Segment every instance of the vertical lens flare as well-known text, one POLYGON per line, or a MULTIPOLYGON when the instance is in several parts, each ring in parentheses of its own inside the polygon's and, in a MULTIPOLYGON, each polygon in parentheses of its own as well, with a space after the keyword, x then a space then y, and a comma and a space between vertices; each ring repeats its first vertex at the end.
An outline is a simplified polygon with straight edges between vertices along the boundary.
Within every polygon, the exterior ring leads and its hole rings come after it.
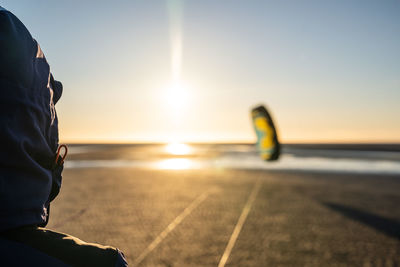
POLYGON ((181 77, 182 55, 182 28, 183 6, 183 0, 167 0, 168 6, 170 27, 171 54, 171 71, 173 83, 179 83, 181 77))
MULTIPOLYGON (((171 58, 171 82, 164 92, 164 100, 168 108, 171 125, 173 126, 171 135, 176 136, 181 135, 183 118, 185 119, 187 112, 184 112, 184 108, 187 107, 188 100, 188 88, 182 81, 181 72, 182 74, 182 64, 183 34, 182 30, 183 26, 183 0, 167 0, 169 18, 170 34, 171 58)), ((174 149, 178 148, 174 145, 174 149)), ((180 150, 184 147, 180 146, 180 150)), ((182 140, 176 140, 179 142, 182 140)))
POLYGON ((170 37, 172 38, 171 44, 172 42, 171 53, 171 64, 172 78, 175 83, 179 81, 180 81, 181 74, 182 56, 182 42, 181 33, 179 32, 180 33, 175 33, 175 36, 170 37))

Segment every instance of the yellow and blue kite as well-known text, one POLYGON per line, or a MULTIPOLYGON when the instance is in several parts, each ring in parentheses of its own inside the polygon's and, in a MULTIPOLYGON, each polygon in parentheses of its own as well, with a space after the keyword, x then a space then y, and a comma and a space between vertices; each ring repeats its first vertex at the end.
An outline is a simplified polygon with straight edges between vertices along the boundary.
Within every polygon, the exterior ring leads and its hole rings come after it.
POLYGON ((260 154, 261 158, 267 161, 273 161, 278 159, 280 154, 280 144, 278 140, 278 135, 271 116, 267 110, 264 106, 259 106, 252 109, 251 113, 253 124, 257 137, 257 148, 260 154))

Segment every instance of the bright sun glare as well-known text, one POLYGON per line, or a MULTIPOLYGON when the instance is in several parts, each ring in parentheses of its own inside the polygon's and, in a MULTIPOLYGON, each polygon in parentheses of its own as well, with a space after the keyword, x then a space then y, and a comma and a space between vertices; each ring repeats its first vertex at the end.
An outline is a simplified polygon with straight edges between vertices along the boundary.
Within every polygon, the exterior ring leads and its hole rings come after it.
POLYGON ((190 145, 189 147, 188 145, 181 143, 171 143, 166 145, 165 149, 169 154, 176 155, 188 155, 191 151, 190 145))
POLYGON ((169 107, 176 108, 181 108, 187 104, 188 100, 188 91, 186 87, 185 87, 180 83, 177 82, 172 85, 166 89, 166 93, 165 100, 169 107))
POLYGON ((180 158, 173 158, 171 159, 167 159, 160 162, 159 162, 157 167, 160 169, 175 170, 183 170, 192 168, 192 161, 188 159, 180 158))

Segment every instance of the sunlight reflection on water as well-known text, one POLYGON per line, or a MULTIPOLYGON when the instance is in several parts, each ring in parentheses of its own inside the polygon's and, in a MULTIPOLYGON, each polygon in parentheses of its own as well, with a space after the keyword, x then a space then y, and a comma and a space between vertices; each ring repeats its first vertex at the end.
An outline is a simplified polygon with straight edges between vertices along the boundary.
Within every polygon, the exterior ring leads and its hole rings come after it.
POLYGON ((201 159, 173 158, 149 161, 129 160, 84 160, 66 161, 65 168, 117 168, 121 167, 150 169, 171 170, 208 169, 221 169, 268 170, 315 171, 332 172, 355 173, 390 174, 400 174, 400 162, 375 160, 377 161, 350 159, 305 158, 295 157, 287 155, 277 162, 265 162, 256 157, 223 157, 215 159, 201 159))
POLYGON ((102 148, 103 152, 96 146, 91 147, 89 146, 77 147, 75 153, 84 152, 88 153, 85 159, 67 160, 64 167, 68 169, 83 168, 132 168, 162 170, 188 170, 211 169, 229 169, 262 170, 303 171, 333 172, 346 173, 400 174, 400 160, 395 157, 387 157, 391 153, 385 153, 386 158, 381 155, 384 152, 367 152, 370 154, 376 153, 376 158, 366 158, 356 157, 358 154, 363 155, 360 151, 357 155, 348 151, 338 151, 333 153, 328 150, 312 151, 304 151, 302 155, 297 150, 297 154, 287 153, 283 153, 279 161, 273 162, 266 162, 260 159, 253 146, 235 145, 219 145, 221 146, 199 145, 196 146, 179 143, 172 143, 162 146, 151 146, 117 147, 120 154, 120 158, 115 159, 104 157, 100 159, 91 158, 91 152, 94 156, 99 153, 114 155, 115 151, 111 153, 106 146, 102 148), (322 157, 318 155, 331 155, 334 157, 322 157), (125 151, 129 151, 128 155, 125 151))
POLYGON ((165 146, 166 153, 167 152, 172 155, 187 155, 191 153, 192 152, 192 148, 188 145, 183 143, 170 143, 165 146))
POLYGON ((164 169, 177 170, 190 169, 194 168, 194 162, 191 160, 183 158, 172 158, 170 159, 162 160, 156 163, 155 166, 156 169, 164 169))

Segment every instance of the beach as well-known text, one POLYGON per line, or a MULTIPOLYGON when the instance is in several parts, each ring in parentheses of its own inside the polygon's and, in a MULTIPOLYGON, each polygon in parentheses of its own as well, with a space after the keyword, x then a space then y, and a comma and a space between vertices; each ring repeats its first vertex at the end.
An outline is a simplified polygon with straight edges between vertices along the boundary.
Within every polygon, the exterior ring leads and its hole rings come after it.
MULTIPOLYGON (((89 159, 104 160, 97 165, 70 165, 64 172, 61 193, 52 204, 49 228, 76 236, 85 241, 110 245, 122 249, 130 265, 149 266, 241 266, 396 266, 400 264, 400 179, 397 173, 386 174, 313 170, 230 168, 226 167, 200 168, 150 168, 126 164, 102 167, 100 163, 109 158, 139 160, 136 153, 128 153, 132 148, 115 146, 104 149, 83 150, 70 156, 72 163, 89 159)), ((180 160, 185 158, 201 160, 201 153, 190 153, 184 156, 174 155, 180 160)), ((206 154, 221 157, 221 151, 215 154, 208 150, 206 154)), ((165 161, 165 155, 158 153, 158 157, 165 161)), ((248 153, 241 146, 240 153, 248 153)), ((150 154, 148 147, 133 150, 145 149, 150 154)))
POLYGON ((400 267, 400 1, 309 1, 305 0, 279 1, 62 1, 2 0, 0 4, 0 247, 0 266, 73 266, 125 265, 121 251, 130 266, 169 267, 325 266, 400 267))

